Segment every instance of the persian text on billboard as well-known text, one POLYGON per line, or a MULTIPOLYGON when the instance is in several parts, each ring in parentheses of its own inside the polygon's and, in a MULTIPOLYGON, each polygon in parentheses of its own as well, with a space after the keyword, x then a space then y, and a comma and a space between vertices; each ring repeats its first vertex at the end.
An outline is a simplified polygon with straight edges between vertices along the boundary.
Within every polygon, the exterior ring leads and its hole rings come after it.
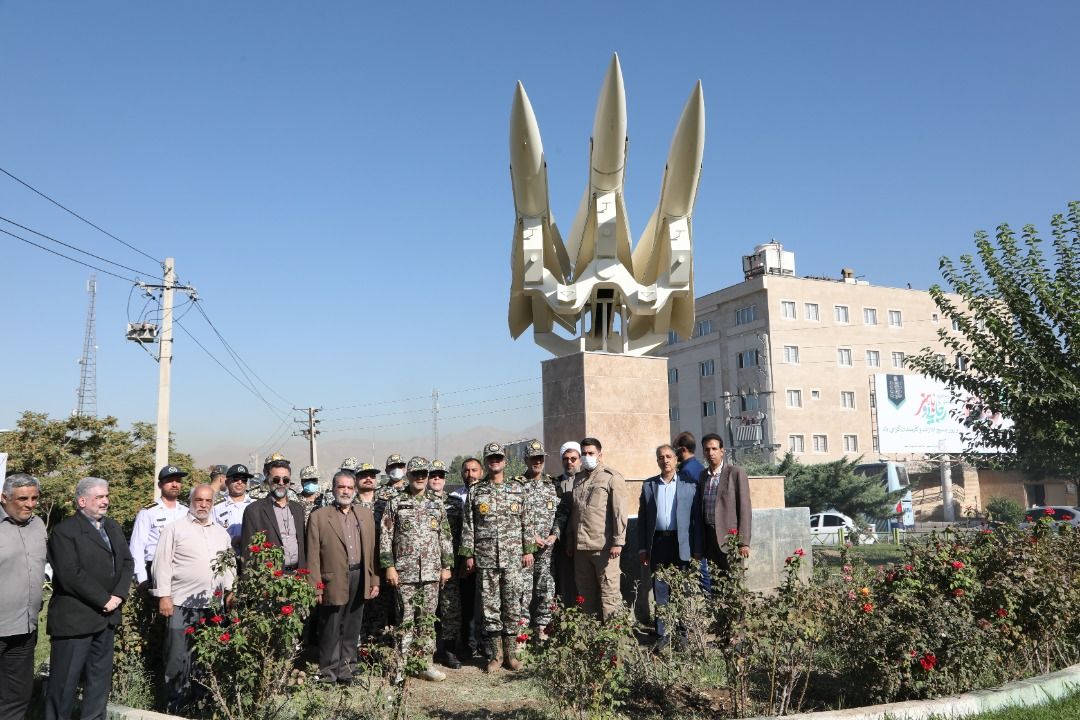
POLYGON ((881 452, 890 453, 917 452, 936 452, 959 453, 965 451, 965 438, 968 433, 962 422, 967 410, 964 402, 953 398, 951 390, 943 383, 921 375, 876 374, 874 378, 877 401, 877 425, 881 452))

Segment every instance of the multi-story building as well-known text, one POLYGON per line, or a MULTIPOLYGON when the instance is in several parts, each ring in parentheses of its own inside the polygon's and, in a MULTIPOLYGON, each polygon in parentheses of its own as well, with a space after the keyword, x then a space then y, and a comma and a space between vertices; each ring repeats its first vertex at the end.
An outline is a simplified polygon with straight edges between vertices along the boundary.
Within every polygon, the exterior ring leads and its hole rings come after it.
MULTIPOLYGON (((775 242, 755 247, 755 254, 744 258, 745 281, 696 299, 696 327, 690 339, 669 338, 669 344, 657 352, 669 358, 670 416, 672 435, 686 429, 698 436, 718 432, 737 456, 758 447, 777 459, 789 450, 808 463, 863 456, 875 459, 880 456, 875 428, 874 374, 904 372, 905 359, 927 347, 946 353, 936 333, 948 319, 942 316, 927 291, 874 286, 845 268, 840 279, 795 276, 794 255, 775 242)), ((951 362, 964 362, 964 358, 947 358, 951 362)))

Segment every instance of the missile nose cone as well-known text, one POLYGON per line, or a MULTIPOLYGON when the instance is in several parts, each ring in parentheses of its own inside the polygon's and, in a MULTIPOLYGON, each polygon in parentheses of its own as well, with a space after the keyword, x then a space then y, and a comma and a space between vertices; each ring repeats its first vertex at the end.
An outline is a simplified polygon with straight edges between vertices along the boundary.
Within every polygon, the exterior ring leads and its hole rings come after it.
POLYGON ((621 183, 624 166, 627 124, 626 119, 626 99, 620 62, 617 54, 613 54, 601 90, 594 118, 592 160, 592 177, 593 185, 602 190, 613 190, 621 183))
POLYGON ((703 157, 705 117, 702 86, 699 79, 685 106, 676 129, 669 152, 661 213, 672 216, 683 216, 689 214, 693 207, 703 157))
POLYGON ((542 142, 538 125, 532 106, 521 82, 517 82, 511 112, 509 143, 512 181, 517 209, 522 216, 535 216, 547 212, 547 194, 546 179, 543 172, 544 163, 542 142))

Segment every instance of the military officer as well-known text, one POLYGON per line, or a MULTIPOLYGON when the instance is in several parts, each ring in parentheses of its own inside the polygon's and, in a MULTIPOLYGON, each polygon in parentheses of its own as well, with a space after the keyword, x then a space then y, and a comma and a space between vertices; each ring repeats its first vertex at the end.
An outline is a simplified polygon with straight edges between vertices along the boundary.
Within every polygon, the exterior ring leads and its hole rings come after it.
POLYGON ((388 585, 397 589, 404 611, 405 622, 413 624, 401 640, 401 653, 408 658, 415 640, 417 645, 415 653, 426 665, 418 676, 429 681, 442 681, 446 675, 431 665, 434 646, 434 628, 425 626, 424 619, 435 616, 440 586, 450 578, 453 555, 451 536, 443 502, 427 489, 429 466, 427 460, 421 457, 412 457, 407 464, 407 483, 404 489, 389 501, 384 510, 379 542, 380 560, 388 585))
POLYGON ((300 476, 301 488, 299 500, 304 505, 305 526, 313 510, 323 505, 323 495, 320 491, 320 474, 316 466, 306 466, 300 470, 300 476))
POLYGON ((214 505, 212 514, 214 521, 226 529, 230 537, 232 549, 239 554, 244 510, 255 500, 249 496, 247 483, 253 476, 246 466, 237 464, 230 467, 225 471, 226 481, 227 497, 214 505))
MULTIPOLYGON (((439 620, 439 628, 436 652, 436 660, 448 667, 456 670, 462 666, 457 654, 457 641, 461 625, 461 610, 460 579, 455 571, 456 567, 452 566, 451 578, 443 584, 440 591, 437 615, 439 620)), ((441 460, 433 460, 430 465, 428 480, 428 489, 443 505, 450 525, 455 561, 460 539, 460 504, 452 500, 445 490, 447 468, 441 460)))
POLYGON ((359 465, 356 472, 357 484, 357 491, 354 502, 362 506, 374 511, 375 503, 375 495, 378 483, 379 470, 374 465, 364 462, 359 465))
POLYGON ((223 500, 227 495, 227 465, 219 464, 211 467, 209 474, 210 476, 210 484, 214 490, 214 502, 215 504, 223 500))
POLYGON ((385 471, 389 480, 384 487, 377 490, 375 494, 375 515, 377 526, 381 521, 381 515, 387 503, 404 485, 405 481, 406 463, 403 457, 395 452, 386 458, 385 471))
POLYGON ((463 518, 460 556, 465 557, 466 572, 479 571, 485 634, 484 645, 488 659, 487 672, 494 672, 502 662, 507 669, 518 670, 522 665, 516 658, 515 639, 520 612, 522 568, 531 568, 536 547, 533 531, 525 505, 525 487, 519 482, 505 477, 506 456, 503 448, 497 441, 485 445, 483 453, 488 474, 469 489, 463 518), (502 641, 501 653, 497 643, 497 637, 502 641))
MULTIPOLYGON (((404 482, 406 462, 402 456, 395 452, 387 457, 385 465, 386 473, 389 479, 386 486, 375 490, 373 494, 373 511, 377 531, 381 533, 382 517, 388 502, 398 494, 399 489, 404 482)), ((364 634, 368 637, 373 637, 381 633, 388 627, 396 627, 401 621, 401 609, 397 603, 395 593, 387 592, 375 598, 365 616, 364 634)), ((358 477, 359 495, 365 491, 358 477)))
POLYGON ((551 571, 553 545, 560 536, 566 518, 558 519, 559 497, 554 478, 543 472, 546 453, 542 442, 536 438, 526 443, 525 454, 526 473, 520 480, 525 488, 526 508, 530 516, 537 550, 532 568, 523 572, 521 618, 534 629, 534 638, 541 643, 547 639, 546 630, 551 621, 551 606, 554 596, 554 578, 551 571))
POLYGON ((136 516, 129 544, 129 549, 134 560, 136 582, 143 590, 147 586, 150 575, 150 571, 161 530, 170 523, 187 515, 188 507, 178 500, 181 491, 183 478, 189 474, 175 466, 169 465, 160 470, 157 481, 161 494, 160 499, 145 505, 136 516))
MULTIPOLYGON (((250 496, 255 500, 263 499, 269 495, 271 490, 269 484, 266 480, 270 474, 270 470, 274 467, 288 467, 290 464, 283 454, 275 452, 269 456, 264 463, 262 474, 256 474, 250 483, 251 488, 249 491, 250 496)), ((299 496, 291 486, 287 490, 287 496, 289 501, 299 501, 299 496)))

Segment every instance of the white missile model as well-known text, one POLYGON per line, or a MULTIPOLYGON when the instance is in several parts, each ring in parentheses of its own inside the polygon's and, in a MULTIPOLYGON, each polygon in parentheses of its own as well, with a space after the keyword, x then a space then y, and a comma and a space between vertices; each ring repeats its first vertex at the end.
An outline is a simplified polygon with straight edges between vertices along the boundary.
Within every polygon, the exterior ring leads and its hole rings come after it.
POLYGON ((588 185, 565 245, 550 209, 546 163, 536 117, 522 84, 518 82, 511 111, 510 134, 511 177, 516 214, 511 260, 512 276, 508 321, 512 337, 517 338, 532 324, 535 342, 559 357, 583 350, 643 355, 665 342, 669 329, 689 337, 694 321, 691 220, 700 174, 704 143, 704 105, 701 85, 698 81, 684 109, 670 147, 657 207, 641 237, 631 253, 629 224, 623 194, 627 144, 626 99, 618 55, 614 55, 606 74, 595 114, 590 151, 588 185), (576 337, 568 338, 555 332, 555 323, 576 337))

